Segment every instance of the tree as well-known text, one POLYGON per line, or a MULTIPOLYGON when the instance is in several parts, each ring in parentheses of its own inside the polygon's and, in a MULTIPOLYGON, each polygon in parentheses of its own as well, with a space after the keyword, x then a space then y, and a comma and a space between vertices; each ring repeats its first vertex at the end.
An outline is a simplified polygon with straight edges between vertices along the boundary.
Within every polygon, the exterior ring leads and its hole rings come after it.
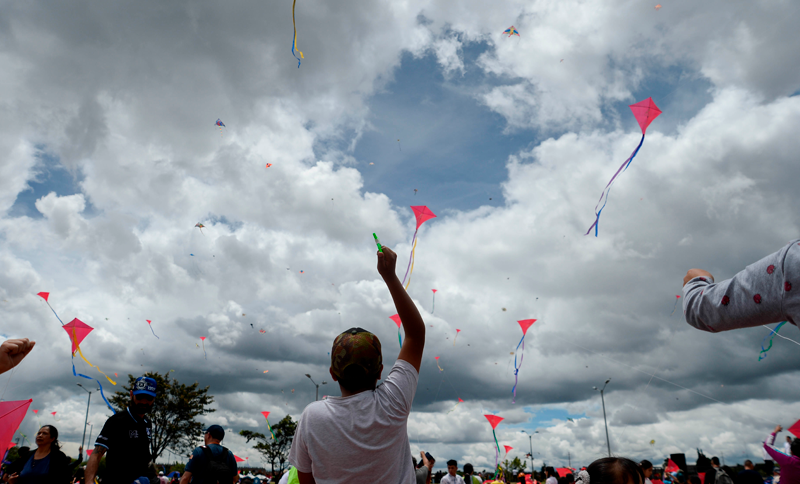
MULTIPOLYGON (((186 454, 193 450, 196 442, 202 438, 203 424, 194 419, 201 415, 206 415, 216 410, 209 408, 215 399, 208 393, 209 387, 200 388, 197 382, 190 385, 181 384, 167 373, 163 376, 156 372, 149 372, 143 375, 155 379, 157 383, 156 399, 148 418, 152 422, 151 449, 152 458, 154 462, 165 450, 169 449, 176 454, 186 454)), ((123 387, 125 391, 117 391, 109 401, 115 406, 117 411, 123 411, 130 402, 130 393, 136 377, 128 375, 128 384, 123 387)))
POLYGON ((278 424, 272 426, 272 430, 274 435, 274 439, 270 436, 248 430, 241 430, 239 434, 244 437, 248 443, 252 440, 256 440, 257 442, 254 448, 259 451, 272 466, 272 474, 276 476, 276 462, 278 462, 278 472, 284 471, 284 465, 288 460, 288 455, 297 426, 297 423, 292 419, 290 415, 286 415, 278 424))

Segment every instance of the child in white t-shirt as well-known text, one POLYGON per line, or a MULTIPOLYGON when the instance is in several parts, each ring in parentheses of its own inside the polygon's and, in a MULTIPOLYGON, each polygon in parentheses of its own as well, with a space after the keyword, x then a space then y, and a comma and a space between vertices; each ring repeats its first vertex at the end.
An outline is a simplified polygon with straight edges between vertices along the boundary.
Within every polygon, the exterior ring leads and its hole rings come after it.
POLYGON ((415 478, 407 432, 407 422, 417 386, 425 338, 425 325, 413 302, 404 289, 395 272, 397 255, 385 246, 378 253, 378 271, 387 284, 405 331, 405 338, 399 356, 382 385, 376 387, 383 369, 381 347, 378 337, 361 328, 352 328, 337 336, 332 347, 330 373, 334 381, 338 382, 342 393, 342 397, 331 397, 308 405, 301 416, 288 459, 297 469, 300 484, 350 484, 379 482, 383 484, 414 484, 415 478))

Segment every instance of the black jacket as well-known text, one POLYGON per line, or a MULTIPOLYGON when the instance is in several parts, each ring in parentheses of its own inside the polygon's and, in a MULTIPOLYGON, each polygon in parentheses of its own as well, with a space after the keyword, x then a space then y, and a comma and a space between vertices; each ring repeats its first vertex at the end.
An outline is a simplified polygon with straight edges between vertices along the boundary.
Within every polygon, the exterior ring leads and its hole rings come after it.
MULTIPOLYGON (((66 455, 62 451, 51 448, 50 455, 50 460, 48 476, 48 483, 59 484, 67 484, 71 481, 72 469, 70 468, 71 458, 66 455)), ((35 450, 32 450, 27 456, 17 459, 14 463, 10 464, 7 470, 7 474, 21 473, 26 463, 35 456, 35 450)))

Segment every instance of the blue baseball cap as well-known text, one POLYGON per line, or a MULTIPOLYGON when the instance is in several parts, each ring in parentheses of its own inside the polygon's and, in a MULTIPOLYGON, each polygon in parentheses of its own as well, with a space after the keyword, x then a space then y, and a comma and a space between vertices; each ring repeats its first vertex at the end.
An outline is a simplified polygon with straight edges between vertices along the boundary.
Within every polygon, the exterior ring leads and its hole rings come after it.
POLYGON ((134 383, 132 391, 133 395, 145 394, 155 398, 156 396, 157 382, 152 378, 143 376, 136 379, 134 383))

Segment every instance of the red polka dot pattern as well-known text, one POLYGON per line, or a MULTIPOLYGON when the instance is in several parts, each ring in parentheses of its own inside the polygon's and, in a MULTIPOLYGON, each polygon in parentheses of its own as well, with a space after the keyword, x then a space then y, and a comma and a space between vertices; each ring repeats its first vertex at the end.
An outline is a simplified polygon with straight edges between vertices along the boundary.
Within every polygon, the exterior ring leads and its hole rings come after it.
POLYGON ((792 284, 786 280, 784 288, 786 292, 787 292, 791 291, 792 287, 792 284))
POLYGON ((774 270, 775 270, 775 266, 773 265, 769 265, 767 269, 767 273, 769 274, 773 274, 774 270))
POLYGON ((760 294, 756 294, 753 298, 755 303, 758 304, 760 304, 762 301, 761 295, 760 294))
POLYGON ((729 304, 730 300, 730 299, 727 295, 723 297, 721 302, 722 304, 722 305, 726 306, 729 304))

